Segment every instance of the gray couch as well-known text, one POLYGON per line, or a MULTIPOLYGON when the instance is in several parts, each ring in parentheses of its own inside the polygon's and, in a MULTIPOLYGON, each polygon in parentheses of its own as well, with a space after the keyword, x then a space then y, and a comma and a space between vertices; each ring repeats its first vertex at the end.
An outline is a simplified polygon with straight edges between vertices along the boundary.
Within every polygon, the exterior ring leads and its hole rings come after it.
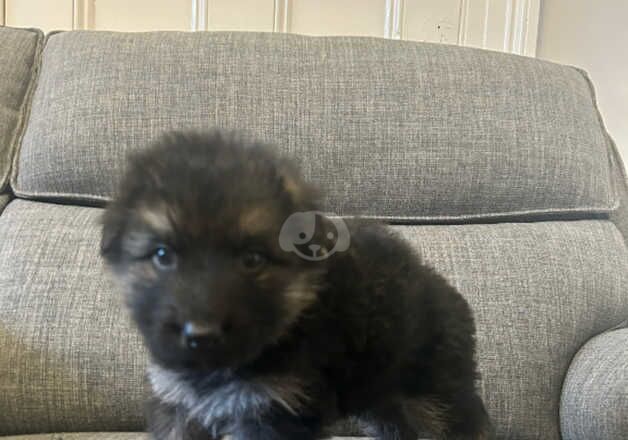
MULTIPOLYGON (((165 130, 175 128, 208 128, 243 129, 246 135, 274 143, 299 159, 308 178, 324 186, 326 210, 344 215, 362 214, 387 220, 465 295, 476 313, 481 374, 479 385, 501 439, 628 439, 628 260, 622 230, 626 231, 625 179, 621 162, 599 116, 590 81, 581 70, 527 58, 460 47, 365 38, 324 38, 252 33, 141 33, 72 32, 52 34, 45 40, 39 31, 0 28, 0 381, 0 436, 87 440, 134 439, 141 435, 146 354, 98 254, 99 216, 125 166, 125 153, 142 147, 165 130)), ((339 427, 336 435, 350 434, 350 427, 339 427)))

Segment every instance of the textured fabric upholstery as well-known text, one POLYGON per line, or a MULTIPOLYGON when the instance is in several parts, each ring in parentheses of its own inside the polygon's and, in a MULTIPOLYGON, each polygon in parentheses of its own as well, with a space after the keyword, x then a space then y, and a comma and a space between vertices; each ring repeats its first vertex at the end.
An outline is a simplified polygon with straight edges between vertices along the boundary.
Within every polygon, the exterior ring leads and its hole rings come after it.
POLYGON ((166 129, 200 128, 244 129, 251 136, 274 143, 300 160, 307 176, 324 187, 326 209, 341 214, 363 214, 403 220, 453 220, 501 216, 529 218, 533 214, 606 213, 617 204, 609 173, 608 140, 600 123, 586 78, 576 69, 522 57, 459 47, 368 38, 318 38, 293 35, 230 33, 143 33, 71 32, 52 35, 46 47, 31 114, 13 184, 18 195, 34 198, 100 202, 109 198, 124 167, 124 153, 139 149, 166 129))
POLYGON ((628 182, 621 170, 616 170, 614 180, 620 199, 619 197, 620 204, 617 210, 611 213, 610 218, 616 225, 626 240, 628 240, 628 182))
POLYGON ((628 244, 628 179, 626 175, 625 166, 616 148, 614 148, 613 153, 615 166, 613 168, 613 180, 619 200, 619 208, 611 213, 610 218, 622 233, 622 235, 628 244))
POLYGON ((572 364, 565 380, 560 410, 563 440, 613 440, 626 438, 628 434, 628 329, 624 328, 607 332, 596 337, 590 341, 579 351, 572 364))
MULTIPOLYGON (((36 434, 28 435, 8 436, 0 437, 3 440, 150 440, 150 436, 142 432, 106 432, 94 433, 91 432, 87 433, 70 433, 48 434, 36 434)), ((364 437, 334 437, 329 440, 364 440, 364 437)))
POLYGON ((78 433, 59 433, 41 434, 21 435, 0 437, 3 440, 150 440, 150 437, 146 433, 140 432, 88 432, 78 433))
POLYGON ((15 200, 7 206, 0 219, 0 435, 44 432, 142 430, 142 388, 145 359, 142 343, 125 316, 121 297, 115 293, 111 280, 107 277, 98 254, 99 232, 98 220, 99 210, 85 208, 38 204, 15 200))
MULTIPOLYGON (((559 439, 558 405, 563 375, 576 351, 592 336, 618 323, 628 314, 628 252, 616 227, 608 221, 576 221, 462 226, 398 226, 397 231, 411 241, 430 263, 451 280, 469 300, 477 316, 480 365, 483 377, 481 389, 501 436, 520 439, 559 439)), ((139 338, 129 323, 117 293, 98 256, 99 209, 14 200, 0 217, 0 379, 0 434, 142 429, 143 371, 146 355, 139 338)))
POLYGON ((30 85, 33 79, 37 56, 39 52, 43 34, 35 30, 16 29, 0 26, 0 193, 5 189, 8 179, 14 148, 17 142, 17 130, 26 110, 24 103, 30 85))
MULTIPOLYGON (((628 239, 628 177, 626 173, 626 168, 624 162, 614 141, 606 131, 607 142, 609 146, 609 152, 611 165, 612 183, 615 187, 615 191, 619 204, 618 208, 610 213, 610 218, 616 225, 623 235, 625 240, 628 239)), ((595 89, 594 85, 587 73, 581 70, 587 81, 596 106, 600 125, 604 126, 604 122, 598 107, 595 89)))
POLYGON ((9 201, 10 199, 10 198, 8 194, 0 194, 0 215, 9 201))
MULTIPOLYGON (((5 436, 0 438, 4 440, 150 440, 150 438, 147 434, 140 432, 109 432, 93 433, 71 433, 49 434, 17 435, 19 436, 5 436)), ((334 437, 329 440, 364 440, 364 437, 334 437)))
POLYGON ((475 312, 479 336, 479 361, 482 377, 481 388, 486 398, 489 412, 495 421, 499 438, 518 439, 560 439, 558 407, 564 374, 577 350, 591 337, 623 320, 628 314, 628 290, 626 284, 628 273, 627 251, 617 230, 609 222, 581 221, 515 224, 448 226, 399 227, 400 232, 415 244, 426 260, 452 281, 467 298, 475 312))

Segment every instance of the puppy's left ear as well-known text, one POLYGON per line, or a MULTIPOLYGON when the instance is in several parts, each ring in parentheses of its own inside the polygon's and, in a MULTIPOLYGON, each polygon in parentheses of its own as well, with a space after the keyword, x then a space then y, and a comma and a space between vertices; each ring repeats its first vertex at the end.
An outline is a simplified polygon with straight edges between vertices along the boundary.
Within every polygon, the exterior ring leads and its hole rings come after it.
POLYGON ((107 207, 107 209, 101 219, 102 226, 100 246, 100 253, 107 261, 112 262, 118 259, 120 255, 122 237, 125 227, 126 221, 123 214, 113 206, 107 207))

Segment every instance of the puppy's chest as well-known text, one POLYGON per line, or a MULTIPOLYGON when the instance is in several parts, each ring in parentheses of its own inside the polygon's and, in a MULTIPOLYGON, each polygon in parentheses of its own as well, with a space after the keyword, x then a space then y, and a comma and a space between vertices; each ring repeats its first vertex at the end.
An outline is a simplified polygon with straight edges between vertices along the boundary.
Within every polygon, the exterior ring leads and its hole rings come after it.
POLYGON ((164 403, 184 409, 190 419, 193 419, 205 427, 215 436, 228 433, 240 422, 247 419, 256 419, 262 417, 274 406, 279 407, 292 414, 297 414, 308 399, 301 382, 292 376, 268 376, 244 379, 236 376, 218 377, 219 373, 203 377, 193 376, 152 365, 147 372, 154 395, 164 403))

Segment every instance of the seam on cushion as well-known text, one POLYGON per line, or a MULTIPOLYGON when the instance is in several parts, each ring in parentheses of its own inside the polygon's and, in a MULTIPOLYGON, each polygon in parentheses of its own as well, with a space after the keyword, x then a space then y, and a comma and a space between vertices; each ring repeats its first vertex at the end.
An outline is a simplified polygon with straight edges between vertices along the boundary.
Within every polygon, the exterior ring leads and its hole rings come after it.
MULTIPOLYGON (((423 224, 434 222, 451 223, 463 221, 496 221, 513 219, 517 217, 532 219, 537 216, 570 215, 578 219, 597 219, 600 215, 605 217, 615 209, 605 207, 580 207, 507 211, 496 213, 452 215, 448 216, 402 216, 369 214, 365 215, 347 214, 341 216, 348 218, 353 217, 411 224, 415 222, 423 224)), ((22 198, 52 202, 73 202, 84 203, 90 206, 103 206, 110 202, 112 197, 85 193, 38 192, 22 191, 16 188, 15 195, 22 198)), ((331 216, 337 216, 337 214, 330 212, 325 213, 331 216)))
POLYGON ((36 43, 30 70, 30 77, 29 84, 22 98, 22 102, 18 111, 18 117, 9 140, 7 152, 8 160, 8 166, 5 173, 0 174, 0 192, 11 186, 12 167, 15 157, 14 155, 17 154, 16 138, 17 134, 20 130, 20 126, 22 122, 22 116, 27 101, 30 97, 29 93, 32 86, 35 81, 36 70, 36 66, 38 62, 38 57, 42 49, 42 41, 44 37, 43 31, 35 28, 27 28, 23 29, 19 28, 10 28, 13 29, 34 33, 36 36, 36 43))
POLYGON ((47 43, 52 36, 62 33, 65 33, 69 31, 63 30, 55 30, 48 33, 47 32, 46 43, 47 43))
MULTIPOLYGON (((612 211, 607 207, 576 207, 574 208, 561 208, 522 210, 475 214, 415 216, 377 215, 378 214, 356 215, 350 214, 342 215, 342 217, 357 217, 367 219, 378 219, 392 222, 409 223, 416 222, 422 224, 428 224, 431 222, 440 222, 444 224, 449 224, 460 221, 479 221, 502 222, 507 220, 516 221, 522 221, 526 219, 534 219, 540 216, 570 215, 576 219, 591 219, 595 220, 604 219, 612 211)), ((573 218, 566 219, 562 218, 558 220, 572 220, 573 218)), ((329 212, 328 215, 336 215, 329 212)))
POLYGON ((627 319, 612 327, 608 329, 601 333, 599 335, 612 332, 619 330, 626 329, 628 328, 628 317, 627 319))
POLYGON ((580 74, 588 85, 590 94, 596 113, 599 125, 606 140, 610 174, 609 176, 612 194, 614 201, 612 210, 617 210, 621 204, 618 189, 612 176, 614 170, 618 168, 623 178, 624 186, 626 181, 626 170, 616 144, 614 140, 608 131, 604 122, 598 103, 595 87, 587 71, 579 67, 573 66, 569 66, 580 74))
POLYGON ((17 176, 17 166, 21 148, 22 139, 30 116, 30 112, 33 95, 38 83, 41 61, 46 39, 42 31, 38 30, 38 38, 31 71, 31 78, 30 83, 25 93, 19 115, 18 121, 16 125, 10 145, 10 152, 13 156, 10 166, 9 175, 9 186, 11 189, 14 185, 13 182, 14 176, 17 176))

